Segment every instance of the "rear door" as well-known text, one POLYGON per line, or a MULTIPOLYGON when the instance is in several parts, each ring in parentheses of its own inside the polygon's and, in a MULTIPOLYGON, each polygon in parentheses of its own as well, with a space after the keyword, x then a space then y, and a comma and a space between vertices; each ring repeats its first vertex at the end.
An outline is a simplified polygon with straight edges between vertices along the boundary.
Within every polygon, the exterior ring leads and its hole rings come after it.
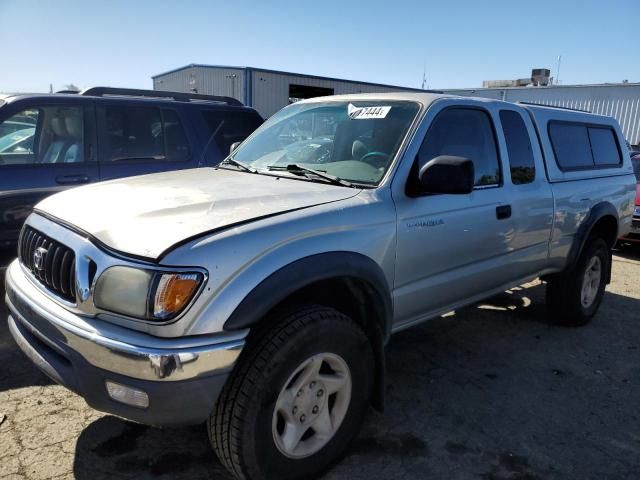
POLYGON ((165 171, 198 167, 198 157, 193 136, 186 130, 183 112, 178 106, 174 107, 150 102, 130 102, 103 100, 97 105, 97 123, 98 127, 100 179, 104 180, 165 171))
POLYGON ((14 245, 22 225, 34 205, 47 196, 71 187, 90 183, 98 179, 98 169, 95 155, 96 147, 93 103, 86 101, 78 101, 68 98, 52 98, 29 101, 23 100, 4 106, 0 111, 0 130, 3 134, 0 138, 0 247, 14 245))
POLYGON ((546 178, 541 149, 531 120, 524 110, 515 106, 500 108, 498 117, 501 127, 497 130, 504 138, 504 147, 503 156, 509 165, 505 170, 505 195, 512 213, 511 220, 512 233, 509 238, 509 254, 507 260, 512 278, 519 278, 536 274, 543 271, 548 265, 548 250, 553 220, 554 202, 551 187, 546 178))

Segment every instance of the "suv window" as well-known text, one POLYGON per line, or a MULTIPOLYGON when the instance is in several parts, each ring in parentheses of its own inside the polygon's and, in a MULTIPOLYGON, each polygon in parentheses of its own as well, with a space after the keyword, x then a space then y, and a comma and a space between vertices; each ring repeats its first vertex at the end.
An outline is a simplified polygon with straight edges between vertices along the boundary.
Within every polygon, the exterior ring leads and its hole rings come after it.
POLYGON ((107 106, 105 110, 106 128, 105 137, 104 159, 108 161, 116 161, 128 159, 150 159, 163 160, 164 155, 162 125, 159 109, 150 107, 107 106))
POLYGON ((186 138, 183 127, 176 112, 168 109, 161 110, 154 107, 120 106, 105 106, 105 145, 103 157, 105 161, 137 160, 186 161, 190 157, 189 145, 186 138))
POLYGON ((30 108, 14 115, 0 124, 0 165, 43 164, 78 163, 84 162, 84 117, 82 107, 70 106, 44 106, 30 108))
POLYGON ((162 114, 164 126, 166 156, 173 161, 187 161, 190 157, 190 148, 182 125, 176 111, 167 109, 163 109, 162 114))
POLYGON ((613 130, 609 128, 603 128, 589 127, 588 130, 595 165, 600 166, 615 166, 621 164, 621 157, 617 145, 613 130))
POLYGON ((204 110, 203 115, 207 124, 209 131, 223 156, 228 155, 232 144, 244 140, 262 123, 262 119, 258 115, 253 112, 222 110, 204 110))
POLYGON ((509 160, 512 184, 525 184, 533 182, 535 178, 535 164, 529 135, 522 117, 518 112, 511 110, 501 110, 500 117, 505 138, 509 160))
POLYGON ((420 167, 435 157, 442 155, 448 155, 464 157, 474 161, 475 186, 499 185, 501 180, 499 163, 493 128, 489 115, 484 110, 463 108, 450 108, 441 112, 432 123, 420 149, 419 158, 420 167))
POLYGON ((638 183, 640 183, 640 155, 639 155, 632 157, 632 164, 636 178, 638 183))
POLYGON ((611 128, 587 126, 587 124, 558 122, 551 122, 549 126, 549 134, 558 164, 562 170, 591 169, 601 166, 618 166, 622 164, 620 154, 614 132, 611 128))

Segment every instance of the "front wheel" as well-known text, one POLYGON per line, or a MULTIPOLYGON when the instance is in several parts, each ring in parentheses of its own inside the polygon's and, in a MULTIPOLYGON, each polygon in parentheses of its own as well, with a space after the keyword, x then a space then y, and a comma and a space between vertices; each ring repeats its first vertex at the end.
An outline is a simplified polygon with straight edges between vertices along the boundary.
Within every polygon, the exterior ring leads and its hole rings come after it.
POLYGON ((597 312, 603 297, 611 265, 609 249, 606 242, 600 238, 593 238, 585 247, 575 267, 569 271, 552 277, 548 280, 546 292, 548 310, 552 321, 558 324, 568 326, 581 326, 587 324, 597 312))
POLYGON ((373 356, 371 346, 364 332, 349 318, 332 309, 323 307, 307 307, 284 315, 250 340, 236 369, 228 381, 209 420, 209 431, 212 444, 221 461, 239 479, 306 479, 319 475, 339 459, 359 430, 368 406, 372 383, 373 356))

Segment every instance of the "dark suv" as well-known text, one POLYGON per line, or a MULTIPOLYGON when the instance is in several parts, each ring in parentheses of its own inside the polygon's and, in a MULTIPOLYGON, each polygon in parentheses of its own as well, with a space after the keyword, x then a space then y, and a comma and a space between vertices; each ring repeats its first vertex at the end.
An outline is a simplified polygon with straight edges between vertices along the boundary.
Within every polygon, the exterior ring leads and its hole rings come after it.
POLYGON ((21 226, 35 204, 45 197, 69 187, 123 177, 165 171, 216 165, 227 156, 233 143, 243 140, 264 121, 259 114, 233 98, 171 92, 95 87, 76 94, 65 93, 17 95, 0 98, 0 250, 15 248, 21 226))

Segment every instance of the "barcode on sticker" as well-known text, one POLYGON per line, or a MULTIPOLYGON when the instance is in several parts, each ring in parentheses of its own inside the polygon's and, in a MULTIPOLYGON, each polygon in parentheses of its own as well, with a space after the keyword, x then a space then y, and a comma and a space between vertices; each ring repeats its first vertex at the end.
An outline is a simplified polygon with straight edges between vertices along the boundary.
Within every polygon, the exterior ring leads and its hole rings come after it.
POLYGON ((391 106, 379 106, 359 107, 349 104, 348 107, 348 114, 351 119, 381 119, 385 118, 391 109, 391 106))

